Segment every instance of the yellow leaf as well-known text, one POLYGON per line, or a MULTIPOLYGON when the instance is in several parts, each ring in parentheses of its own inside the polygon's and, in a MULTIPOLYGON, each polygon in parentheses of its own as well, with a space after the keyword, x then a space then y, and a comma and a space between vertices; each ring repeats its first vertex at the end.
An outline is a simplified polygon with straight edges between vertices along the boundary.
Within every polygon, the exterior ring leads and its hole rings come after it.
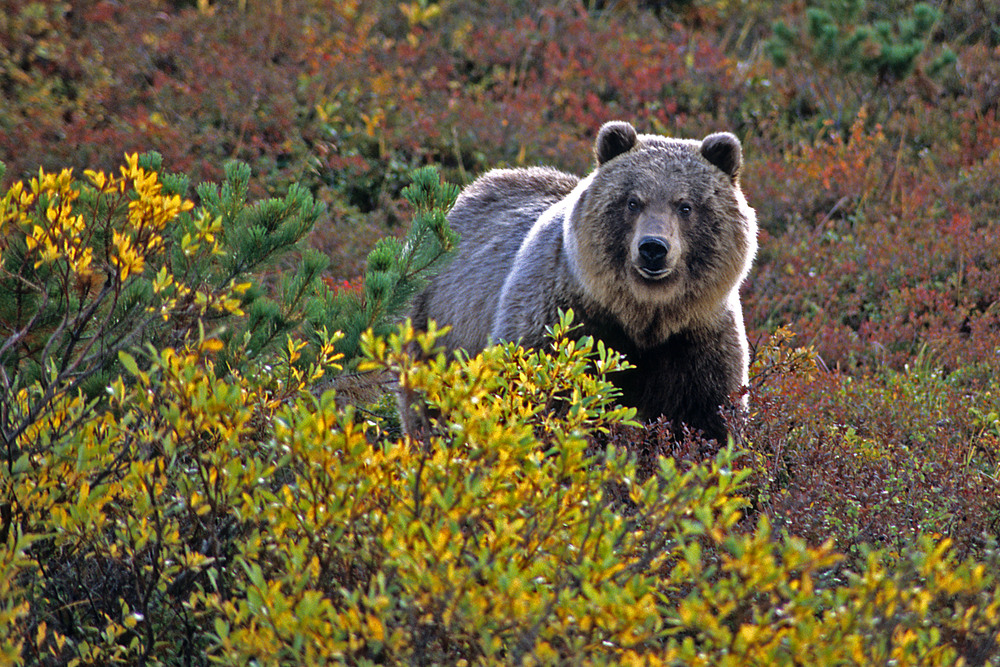
POLYGON ((758 626, 749 624, 743 624, 740 628, 739 633, 740 637, 748 644, 753 644, 755 640, 760 633, 760 629, 758 626))
POLYGON ((366 619, 366 623, 370 637, 374 640, 380 642, 384 642, 385 636, 384 627, 380 619, 372 615, 368 615, 366 619))
POLYGON ((221 340, 217 338, 208 338, 202 342, 199 348, 200 352, 217 352, 224 348, 221 340))

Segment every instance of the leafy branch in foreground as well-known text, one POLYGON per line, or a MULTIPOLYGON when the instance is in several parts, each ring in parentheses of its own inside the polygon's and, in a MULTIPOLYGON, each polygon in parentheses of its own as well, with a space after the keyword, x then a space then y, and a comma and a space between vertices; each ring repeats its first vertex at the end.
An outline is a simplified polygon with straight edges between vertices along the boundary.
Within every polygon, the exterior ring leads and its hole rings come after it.
MULTIPOLYGON (((118 175, 86 170, 83 182, 74 178, 71 169, 49 174, 41 170, 30 182, 16 182, 0 199, 0 403, 0 444, 9 469, 34 442, 23 437, 64 396, 87 403, 104 399, 111 380, 121 372, 119 353, 148 343, 157 349, 183 345, 207 331, 228 343, 220 358, 229 371, 283 342, 305 318, 319 312, 315 305, 322 292, 319 273, 326 264, 312 252, 305 254, 299 270, 287 282, 279 303, 265 296, 258 272, 295 247, 323 210, 304 189, 292 188, 286 197, 246 205, 249 168, 238 163, 228 164, 222 189, 207 183, 197 187, 205 205, 197 209, 185 196, 187 177, 164 172, 159 154, 128 155, 118 175)), ((311 324, 318 341, 325 324, 315 319, 311 324)))

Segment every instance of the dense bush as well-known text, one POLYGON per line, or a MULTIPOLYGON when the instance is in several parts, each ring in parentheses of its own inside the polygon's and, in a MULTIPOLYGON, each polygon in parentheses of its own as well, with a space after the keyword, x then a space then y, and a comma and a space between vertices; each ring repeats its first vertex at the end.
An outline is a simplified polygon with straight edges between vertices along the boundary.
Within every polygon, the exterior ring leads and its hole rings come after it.
POLYGON ((328 0, 115 3, 12 0, 0 12, 0 156, 8 165, 0 208, 0 425, 3 437, 0 513, 0 651, 29 663, 256 662, 557 662, 705 664, 998 664, 996 539, 1000 530, 1000 196, 998 12, 982 3, 742 2, 365 2, 328 0), (504 347, 470 359, 409 359, 409 333, 391 337, 400 305, 454 241, 440 217, 456 193, 426 171, 407 192, 413 168, 432 164, 461 184, 491 166, 543 163, 584 173, 597 125, 614 117, 678 137, 731 129, 744 141, 743 186, 760 217, 762 250, 742 296, 754 355, 748 420, 732 450, 658 424, 622 424, 602 375, 617 363, 614 356, 562 332, 546 356, 504 347), (426 442, 400 441, 386 384, 395 372, 426 394, 442 415, 426 442), (345 391, 373 377, 376 393, 345 391))
MULTIPOLYGON (((625 362, 595 341, 569 336, 571 313, 554 331, 551 350, 527 352, 511 343, 455 360, 433 352, 435 334, 365 335, 363 370, 387 371, 426 400, 434 417, 421 441, 393 437, 391 424, 338 405, 333 392, 314 393, 322 376, 339 368, 335 337, 320 336, 305 360, 316 319, 254 316, 259 288, 234 282, 305 234, 309 201, 290 197, 249 206, 242 202, 246 171, 234 164, 223 187, 198 186, 207 206, 197 210, 179 194, 164 194, 162 182, 184 183, 145 167, 133 155, 117 177, 88 171, 89 186, 43 172, 27 187, 19 182, 3 198, 4 269, 13 297, 3 324, 14 332, 5 350, 3 499, 4 650, 10 660, 41 663, 224 662, 426 664, 446 662, 734 664, 792 662, 947 664, 994 655, 1000 642, 996 542, 955 546, 942 536, 954 510, 914 494, 914 475, 874 440, 850 433, 841 442, 882 466, 840 466, 837 484, 856 483, 844 470, 883 470, 881 506, 854 499, 842 508, 809 473, 831 468, 810 452, 768 450, 797 430, 766 414, 783 383, 818 377, 812 352, 788 349, 784 333, 757 351, 753 423, 742 453, 692 438, 670 453, 670 430, 651 427, 653 457, 621 424, 633 411, 612 407, 618 392, 605 379, 625 362), (899 520, 898 506, 914 507, 914 523, 890 535, 859 532, 858 508, 876 515, 863 528, 899 520), (92 277, 113 293, 136 292, 129 307, 76 284, 92 277), (775 535, 771 524, 818 517, 827 523, 786 530, 807 539, 775 535), (296 231, 261 235, 255 223, 278 220, 296 231), (816 514, 795 506, 805 486, 822 507, 816 514), (152 273, 164 257, 199 270, 152 273), (87 377, 101 377, 107 391, 86 393, 87 377), (27 342, 49 336, 41 351, 27 342)), ((423 172, 409 195, 423 218, 440 224, 452 194, 423 172)), ((403 256, 384 247, 371 263, 397 267, 403 256)), ((278 290, 285 306, 304 301, 302 288, 278 290)))

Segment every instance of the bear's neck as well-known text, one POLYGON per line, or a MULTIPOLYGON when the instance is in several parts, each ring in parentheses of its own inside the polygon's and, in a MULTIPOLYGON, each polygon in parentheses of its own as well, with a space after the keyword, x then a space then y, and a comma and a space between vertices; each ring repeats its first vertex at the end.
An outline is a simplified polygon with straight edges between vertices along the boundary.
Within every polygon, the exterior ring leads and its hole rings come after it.
POLYGON ((571 308, 577 313, 587 313, 586 321, 577 322, 582 325, 581 335, 593 335, 600 338, 613 349, 623 352, 627 349, 634 352, 650 350, 665 343, 678 334, 714 329, 727 320, 728 300, 723 300, 715 304, 694 301, 688 297, 669 304, 638 303, 624 295, 614 303, 628 305, 628 310, 617 309, 598 302, 586 294, 580 282, 574 282, 573 289, 564 293, 573 295, 558 306, 564 310, 571 308))

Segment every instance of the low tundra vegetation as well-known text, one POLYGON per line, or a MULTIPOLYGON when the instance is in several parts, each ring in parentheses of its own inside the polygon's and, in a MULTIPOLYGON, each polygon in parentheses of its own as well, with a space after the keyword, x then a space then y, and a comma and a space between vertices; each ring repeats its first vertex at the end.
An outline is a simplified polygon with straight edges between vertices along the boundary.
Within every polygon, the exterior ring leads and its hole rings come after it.
MULTIPOLYGON (((936 425, 896 420, 913 439, 909 449, 889 450, 871 435, 815 417, 851 401, 851 384, 828 388, 830 403, 798 416, 780 402, 789 386, 824 382, 812 350, 792 347, 784 329, 756 348, 750 413, 740 445, 674 438, 666 424, 636 425, 608 379, 628 361, 599 342, 573 336, 572 312, 552 330, 549 348, 530 352, 509 343, 456 359, 435 351, 436 330, 417 335, 407 324, 383 336, 368 330, 347 357, 322 323, 350 307, 319 308, 336 300, 322 281, 297 274, 263 295, 269 276, 259 270, 295 246, 317 210, 302 192, 249 205, 240 198, 247 170, 235 163, 222 186, 200 185, 201 207, 186 198, 183 179, 162 173, 157 156, 129 156, 116 176, 90 170, 80 182, 67 170, 15 184, 2 199, 4 300, 2 489, 0 523, 2 583, 0 649, 15 664, 321 664, 740 664, 811 663, 980 664, 998 650, 1000 610, 990 499, 974 492, 980 461, 968 458, 946 470, 951 486, 931 495, 944 463, 921 447, 936 425), (433 416, 421 440, 403 437, 389 408, 344 405, 327 385, 347 364, 360 374, 390 374, 423 398, 433 416), (283 242, 260 242, 263 223, 283 242)), ((410 195, 425 221, 439 220, 454 191, 422 173, 410 195)), ((900 374, 894 392, 932 392, 944 380, 925 370, 900 374)), ((396 244, 393 267, 409 255, 396 244)))
POLYGON ((801 664, 1000 665, 997 538, 1000 533, 1000 126, 1000 13, 981 2, 503 2, 350 0, 79 2, 13 0, 0 22, 0 312, 0 662, 16 664, 801 664), (748 415, 732 414, 739 441, 713 444, 662 423, 638 424, 614 402, 613 373, 629 360, 574 334, 570 313, 537 353, 503 345, 471 358, 437 355, 434 332, 418 337, 403 323, 402 306, 456 242, 443 219, 460 186, 490 167, 545 164, 582 174, 590 168, 594 131, 614 118, 644 130, 687 138, 730 129, 744 142, 742 185, 761 225, 760 253, 742 294, 752 357, 748 415), (391 386, 399 380, 424 397, 435 420, 419 442, 401 435, 391 386))

